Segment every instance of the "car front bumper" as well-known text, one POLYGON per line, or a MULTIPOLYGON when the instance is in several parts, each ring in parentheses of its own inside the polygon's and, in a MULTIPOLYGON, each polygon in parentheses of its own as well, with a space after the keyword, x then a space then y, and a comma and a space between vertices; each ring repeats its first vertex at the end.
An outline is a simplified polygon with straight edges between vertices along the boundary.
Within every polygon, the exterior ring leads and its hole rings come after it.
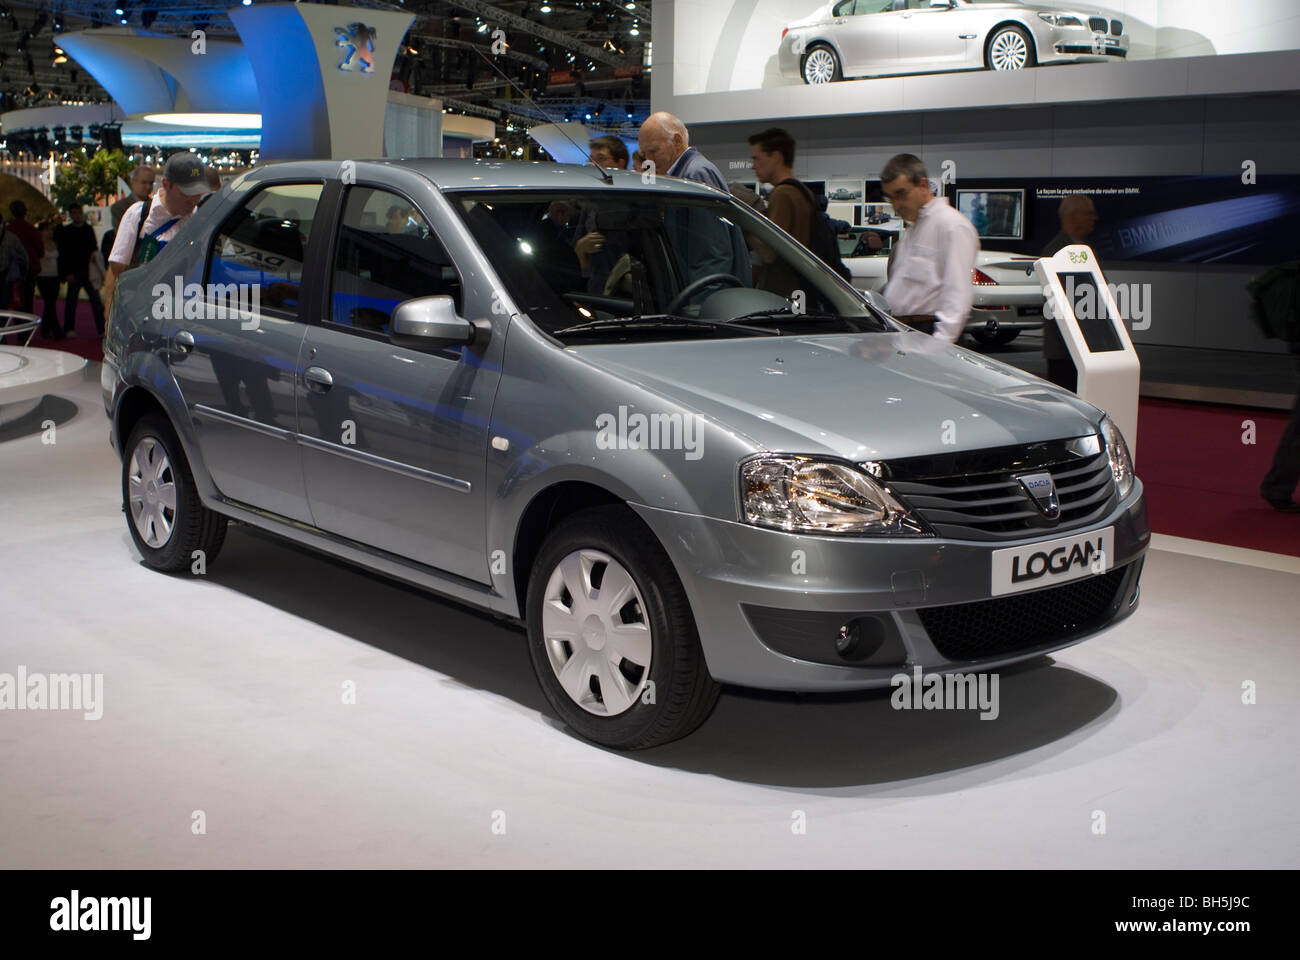
POLYGON ((1037 58, 1040 63, 1106 62, 1126 59, 1130 45, 1129 35, 1113 36, 1107 32, 1093 31, 1089 26, 1071 27, 1056 27, 1043 23, 1035 27, 1037 58))
POLYGON ((849 690, 888 686, 892 676, 917 666, 928 672, 983 670, 1038 656, 1077 643, 1121 620, 1136 609, 1139 575, 1150 536, 1141 483, 1103 520, 1076 529, 1010 541, 984 542, 956 541, 930 537, 883 539, 808 536, 634 504, 670 555, 690 601, 709 670, 716 680, 757 688, 802 691, 849 690), (991 593, 993 551, 1109 527, 1115 530, 1110 572, 1046 588, 994 598, 991 593), (1007 649, 996 644, 999 617, 1021 623, 1037 609, 1113 589, 1113 595, 1077 630, 1060 632, 1007 649), (836 649, 842 626, 852 636, 866 638, 849 660, 836 649), (980 650, 981 634, 991 633, 990 654, 958 655, 953 650, 980 650))

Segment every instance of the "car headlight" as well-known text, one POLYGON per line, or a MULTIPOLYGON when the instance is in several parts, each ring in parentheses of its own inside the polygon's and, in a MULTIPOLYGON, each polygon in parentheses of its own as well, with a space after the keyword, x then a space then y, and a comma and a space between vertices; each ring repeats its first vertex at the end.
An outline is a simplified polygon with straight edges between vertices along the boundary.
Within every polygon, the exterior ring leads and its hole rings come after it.
POLYGON ((926 531, 893 496, 864 472, 852 465, 792 455, 771 455, 753 458, 742 463, 740 473, 742 514, 745 521, 752 524, 803 533, 896 536, 918 535, 926 531))
POLYGON ((1109 416, 1105 416, 1101 422, 1100 427, 1111 469, 1121 498, 1126 497, 1133 487, 1134 474, 1131 456, 1126 443, 1118 427, 1109 416))
POLYGON ((1081 27, 1083 24, 1077 17, 1070 15, 1058 13, 1044 12, 1039 12, 1037 16, 1054 26, 1061 27, 1081 27))

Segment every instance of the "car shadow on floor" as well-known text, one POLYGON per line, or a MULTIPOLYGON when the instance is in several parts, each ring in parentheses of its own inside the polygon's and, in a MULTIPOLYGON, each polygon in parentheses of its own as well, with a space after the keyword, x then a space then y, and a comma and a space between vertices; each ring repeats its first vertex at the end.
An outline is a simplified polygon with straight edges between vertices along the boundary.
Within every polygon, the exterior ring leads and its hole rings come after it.
MULTIPOLYGON (((891 705, 891 690, 838 694, 799 695, 726 687, 710 719, 690 737, 661 747, 620 756, 642 763, 764 785, 816 789, 899 784, 1017 758, 1045 746, 1058 753, 1083 728, 1118 712, 1119 696, 1112 687, 1046 658, 999 671, 997 718, 981 719, 979 710, 898 710, 891 705)), ((575 736, 554 716, 534 677, 522 629, 452 601, 441 599, 241 525, 232 525, 223 552, 206 576, 212 582, 448 677, 461 684, 511 699, 552 727, 557 736, 575 736)))

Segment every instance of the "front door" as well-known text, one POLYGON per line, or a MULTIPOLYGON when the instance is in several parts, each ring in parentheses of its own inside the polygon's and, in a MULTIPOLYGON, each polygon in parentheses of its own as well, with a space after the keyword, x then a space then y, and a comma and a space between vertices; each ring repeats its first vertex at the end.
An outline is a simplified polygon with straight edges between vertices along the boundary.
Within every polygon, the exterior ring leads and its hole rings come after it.
POLYGON ((299 429, 307 496, 316 527, 480 583, 490 582, 484 518, 484 475, 490 407, 500 371, 483 367, 473 350, 460 347, 428 352, 396 346, 388 340, 392 313, 399 302, 423 296, 450 295, 463 310, 461 280, 430 220, 411 199, 375 186, 353 185, 343 196, 329 279, 318 320, 305 334, 299 366, 299 429))

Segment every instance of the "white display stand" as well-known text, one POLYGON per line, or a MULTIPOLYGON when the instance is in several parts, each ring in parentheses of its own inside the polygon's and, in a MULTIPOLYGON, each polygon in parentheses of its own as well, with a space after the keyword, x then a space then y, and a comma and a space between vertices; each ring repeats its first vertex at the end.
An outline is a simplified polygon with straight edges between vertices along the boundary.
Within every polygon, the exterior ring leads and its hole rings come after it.
POLYGON ((1080 243, 1063 248, 1052 257, 1038 259, 1034 271, 1045 291, 1045 321, 1057 323, 1077 371, 1077 395, 1107 412, 1123 434, 1131 453, 1136 456, 1140 363, 1119 310, 1091 248, 1080 243))

